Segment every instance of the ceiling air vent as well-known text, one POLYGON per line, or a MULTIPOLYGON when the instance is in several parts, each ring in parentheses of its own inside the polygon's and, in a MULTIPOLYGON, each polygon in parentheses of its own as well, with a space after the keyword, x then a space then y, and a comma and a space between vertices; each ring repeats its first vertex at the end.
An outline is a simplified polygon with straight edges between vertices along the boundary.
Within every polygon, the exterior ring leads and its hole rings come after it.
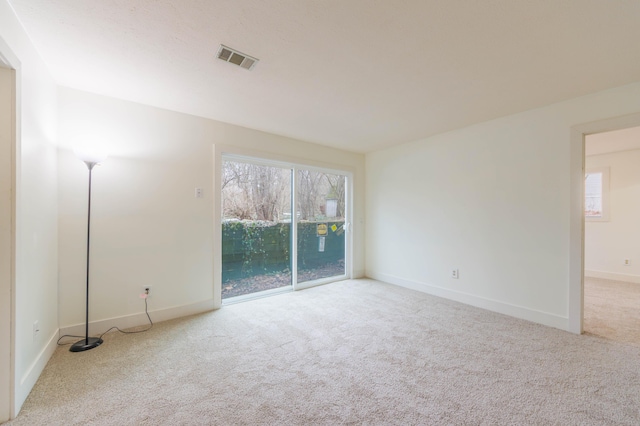
POLYGON ((225 61, 239 66, 248 70, 252 69, 258 61, 258 59, 247 55, 237 51, 221 44, 217 54, 218 58, 225 61))

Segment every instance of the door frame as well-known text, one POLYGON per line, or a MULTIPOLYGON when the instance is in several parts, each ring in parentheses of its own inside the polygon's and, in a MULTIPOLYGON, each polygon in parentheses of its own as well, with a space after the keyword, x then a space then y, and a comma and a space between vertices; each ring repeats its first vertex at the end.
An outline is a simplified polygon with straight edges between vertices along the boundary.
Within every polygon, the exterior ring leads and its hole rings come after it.
POLYGON ((17 57, 0 36, 0 67, 11 70, 10 82, 11 90, 9 126, 10 137, 7 144, 1 144, 0 149, 9 155, 10 166, 8 184, 9 188, 2 188, 3 191, 8 189, 10 193, 8 208, 8 217, 2 217, 0 240, 2 255, 4 264, 0 268, 0 293, 9 296, 0 298, 0 312, 9 312, 8 316, 0 316, 0 337, 3 341, 8 337, 9 345, 3 345, 0 354, 0 422, 14 418, 17 412, 15 404, 16 383, 15 378, 15 324, 16 320, 15 303, 15 296, 16 222, 17 200, 16 196, 17 180, 17 167, 19 155, 20 127, 20 110, 21 64, 17 57))
POLYGON ((584 266, 585 232, 584 203, 585 143, 585 136, 600 133, 640 126, 640 112, 627 115, 585 123, 571 127, 570 144, 570 215, 569 250, 569 295, 568 318, 568 331, 578 334, 583 334, 584 308, 584 266))
MULTIPOLYGON (((352 223, 353 213, 353 182, 354 170, 350 167, 276 154, 224 144, 213 144, 213 251, 214 255, 213 264, 213 291, 214 309, 222 307, 222 234, 221 230, 222 216, 222 207, 221 174, 223 157, 247 161, 257 164, 278 167, 290 168, 294 170, 293 179, 297 178, 296 170, 300 168, 339 174, 347 176, 347 181, 345 191, 345 197, 346 223, 352 223)), ((339 280, 348 279, 353 276, 353 233, 347 230, 345 244, 345 275, 324 279, 292 286, 294 291, 339 280)), ((292 277, 297 269, 296 265, 292 265, 292 277)), ((295 194, 292 194, 292 203, 295 203, 295 194)), ((292 237, 296 236, 295 228, 292 233, 292 237)), ((292 255, 292 262, 296 261, 292 255)))

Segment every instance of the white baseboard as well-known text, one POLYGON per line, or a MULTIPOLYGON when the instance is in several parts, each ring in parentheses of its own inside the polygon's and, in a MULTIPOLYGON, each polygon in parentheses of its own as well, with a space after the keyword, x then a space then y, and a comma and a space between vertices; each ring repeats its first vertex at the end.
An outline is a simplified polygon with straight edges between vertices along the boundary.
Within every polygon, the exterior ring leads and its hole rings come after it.
MULTIPOLYGON (((154 323, 191 315, 202 313, 214 310, 214 303, 213 299, 209 299, 191 304, 167 308, 148 312, 154 323)), ((115 326, 124 329, 146 325, 149 321, 145 313, 140 313, 91 322, 89 323, 89 335, 95 335, 100 334, 115 326)), ((85 336, 85 323, 60 328, 60 336, 65 335, 72 335, 85 336)))
POLYGON ((589 270, 585 270, 585 277, 597 278, 618 281, 628 282, 633 283, 640 284, 640 276, 636 275, 624 274, 607 272, 601 271, 589 270))
POLYGON ((17 416, 25 401, 57 347, 58 334, 58 330, 56 330, 30 366, 20 380, 15 393, 14 405, 14 417, 17 416))
POLYGON ((423 283, 405 279, 391 275, 371 271, 367 271, 368 277, 381 281, 448 299, 491 311, 545 325, 567 331, 569 331, 569 323, 568 318, 545 312, 539 311, 524 307, 494 300, 470 294, 423 283))

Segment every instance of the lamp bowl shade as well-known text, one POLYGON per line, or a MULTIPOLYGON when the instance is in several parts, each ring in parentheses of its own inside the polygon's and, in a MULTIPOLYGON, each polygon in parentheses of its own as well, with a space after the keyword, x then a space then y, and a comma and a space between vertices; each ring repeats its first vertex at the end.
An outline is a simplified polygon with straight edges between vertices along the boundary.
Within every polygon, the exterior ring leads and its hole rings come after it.
POLYGON ((74 154, 81 160, 86 163, 98 164, 104 161, 108 157, 108 153, 104 149, 100 149, 93 147, 79 147, 74 150, 74 154))

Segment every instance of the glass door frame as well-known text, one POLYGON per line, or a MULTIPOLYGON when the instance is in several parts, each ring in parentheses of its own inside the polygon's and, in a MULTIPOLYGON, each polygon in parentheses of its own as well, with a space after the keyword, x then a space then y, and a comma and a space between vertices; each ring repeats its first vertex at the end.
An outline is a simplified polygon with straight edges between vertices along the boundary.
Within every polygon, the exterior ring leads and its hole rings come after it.
MULTIPOLYGON (((353 209, 353 179, 354 171, 350 168, 333 165, 296 158, 288 158, 258 151, 218 144, 213 144, 213 251, 213 292, 214 308, 220 308, 222 304, 222 194, 221 182, 224 160, 232 160, 260 165, 292 169, 291 196, 292 225, 290 243, 290 254, 292 278, 291 290, 285 288, 274 293, 299 290, 343 280, 350 279, 353 275, 353 235, 352 231, 353 209), (345 176, 345 262, 344 274, 301 283, 297 282, 298 266, 297 228, 298 221, 297 214, 298 208, 297 203, 298 173, 300 169, 335 174, 345 176)), ((263 294, 254 297, 267 296, 268 290, 263 294)), ((253 298, 248 294, 246 299, 253 298)))

